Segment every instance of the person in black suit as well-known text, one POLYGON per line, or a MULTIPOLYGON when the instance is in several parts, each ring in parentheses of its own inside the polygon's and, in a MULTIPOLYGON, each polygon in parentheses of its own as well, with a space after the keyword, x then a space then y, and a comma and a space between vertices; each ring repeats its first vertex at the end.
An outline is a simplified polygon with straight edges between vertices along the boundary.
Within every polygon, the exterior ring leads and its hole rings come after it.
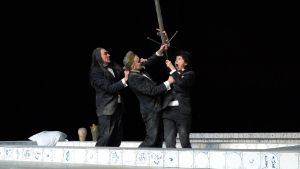
POLYGON ((190 91, 195 79, 195 75, 194 71, 189 70, 185 69, 189 62, 190 53, 186 51, 180 51, 176 53, 175 67, 170 60, 166 60, 166 66, 171 70, 170 72, 171 76, 177 81, 170 87, 172 88, 165 96, 163 105, 164 109, 162 114, 164 130, 164 137, 165 143, 167 148, 176 148, 176 137, 178 132, 179 138, 182 148, 191 148, 190 140, 189 136, 191 128, 191 118, 192 114, 191 111, 191 100, 190 91))
POLYGON ((96 97, 96 111, 98 119, 98 135, 97 142, 95 146, 105 146, 116 147, 120 146, 122 140, 123 134, 123 123, 122 118, 125 108, 121 92, 127 86, 127 82, 129 71, 124 71, 122 67, 115 62, 111 61, 109 52, 105 49, 100 47, 93 50, 92 57, 92 61, 90 69, 90 80, 91 86, 95 89, 96 97))
POLYGON ((146 133, 145 139, 143 141, 138 147, 162 147, 163 139, 163 130, 161 120, 161 116, 162 104, 161 95, 170 89, 170 85, 175 82, 174 81, 173 77, 169 76, 168 80, 161 84, 157 85, 151 78, 148 73, 143 70, 152 65, 156 62, 162 58, 163 52, 167 50, 167 45, 162 45, 158 51, 146 60, 139 57, 131 51, 127 52, 124 58, 123 62, 126 69, 130 71, 128 79, 128 83, 129 87, 137 97, 139 101, 140 109, 143 120, 145 125, 146 133))

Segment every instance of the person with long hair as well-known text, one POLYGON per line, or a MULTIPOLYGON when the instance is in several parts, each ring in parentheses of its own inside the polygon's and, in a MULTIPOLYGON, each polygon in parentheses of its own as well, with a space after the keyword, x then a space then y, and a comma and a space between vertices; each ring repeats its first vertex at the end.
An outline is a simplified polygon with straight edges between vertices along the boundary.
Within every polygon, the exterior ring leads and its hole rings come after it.
POLYGON ((96 100, 95 98, 96 111, 98 119, 98 133, 97 142, 95 146, 103 146, 116 147, 120 146, 122 140, 123 134, 123 122, 122 118, 125 111, 124 101, 122 95, 122 90, 127 87, 127 83, 128 75, 129 71, 124 70, 120 65, 114 62, 110 58, 110 54, 105 48, 99 47, 94 49, 92 55, 92 60, 90 70, 90 81, 91 85, 95 90, 96 100))

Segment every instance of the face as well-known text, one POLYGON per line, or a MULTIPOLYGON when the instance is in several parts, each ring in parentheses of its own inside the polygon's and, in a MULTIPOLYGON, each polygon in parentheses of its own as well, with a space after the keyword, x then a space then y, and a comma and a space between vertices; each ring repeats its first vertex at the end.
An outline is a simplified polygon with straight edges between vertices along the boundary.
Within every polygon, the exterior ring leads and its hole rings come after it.
POLYGON ((103 64, 109 64, 110 62, 110 55, 106 49, 101 48, 100 51, 101 58, 103 62, 103 64))
POLYGON ((181 70, 184 69, 187 64, 182 57, 183 56, 177 56, 176 55, 175 66, 177 70, 181 70))
POLYGON ((140 58, 136 55, 135 55, 133 64, 132 65, 132 69, 135 70, 140 70, 142 67, 142 63, 141 65, 140 58))

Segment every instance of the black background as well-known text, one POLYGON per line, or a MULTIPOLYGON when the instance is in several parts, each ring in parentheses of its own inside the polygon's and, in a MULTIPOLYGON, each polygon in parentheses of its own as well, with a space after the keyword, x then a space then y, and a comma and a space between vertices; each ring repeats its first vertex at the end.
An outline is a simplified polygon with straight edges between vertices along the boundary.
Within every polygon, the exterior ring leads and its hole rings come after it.
MULTIPOLYGON (((142 57, 148 57, 160 47, 151 41, 147 40, 148 36, 156 40, 160 40, 155 31, 158 26, 154 2, 150 0, 142 0, 138 1, 129 0, 125 1, 106 1, 85 3, 81 2, 64 3, 40 2, 9 4, 2 5, 1 24, 1 77, 1 113, 0 140, 26 140, 29 136, 44 130, 57 130, 65 132, 70 140, 77 140, 77 128, 82 127, 88 128, 93 123, 97 123, 94 105, 94 92, 89 83, 88 76, 92 50, 100 46, 108 49, 113 59, 121 64, 122 58, 128 50, 133 50, 142 57)), ((180 31, 171 42, 169 53, 170 58, 174 59, 172 54, 178 49, 184 49, 190 51, 192 55, 191 65, 197 76, 197 80, 193 89, 193 117, 192 132, 300 132, 298 116, 300 110, 299 105, 300 97, 298 89, 300 69, 298 59, 298 33, 296 11, 293 4, 229 3, 214 2, 207 4, 201 1, 181 0, 163 0, 161 4, 162 12, 165 28, 170 37, 176 30, 180 31)), ((126 94, 127 112, 125 116, 125 140, 143 140, 144 128, 135 97, 128 88, 126 94)), ((152 71, 153 78, 159 82, 166 80, 167 70, 163 64, 157 65, 152 71)))

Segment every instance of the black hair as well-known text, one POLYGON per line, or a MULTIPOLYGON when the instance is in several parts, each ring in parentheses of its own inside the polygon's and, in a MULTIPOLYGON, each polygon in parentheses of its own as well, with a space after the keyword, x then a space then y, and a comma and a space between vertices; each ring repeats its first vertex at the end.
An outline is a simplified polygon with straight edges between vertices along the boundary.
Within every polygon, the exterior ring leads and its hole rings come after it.
POLYGON ((182 56, 182 57, 185 62, 185 63, 189 64, 190 62, 190 53, 188 51, 184 50, 180 50, 176 52, 176 56, 182 56))
MULTIPOLYGON (((90 69, 91 71, 97 69, 101 69, 104 74, 104 75, 106 78, 110 78, 111 77, 111 73, 104 67, 102 58, 101 57, 101 49, 105 49, 101 47, 97 47, 99 48, 95 48, 92 53, 92 60, 90 69)), ((123 73, 122 67, 111 60, 111 64, 110 62, 108 66, 114 68, 112 69, 117 70, 114 73, 119 76, 123 73)))

